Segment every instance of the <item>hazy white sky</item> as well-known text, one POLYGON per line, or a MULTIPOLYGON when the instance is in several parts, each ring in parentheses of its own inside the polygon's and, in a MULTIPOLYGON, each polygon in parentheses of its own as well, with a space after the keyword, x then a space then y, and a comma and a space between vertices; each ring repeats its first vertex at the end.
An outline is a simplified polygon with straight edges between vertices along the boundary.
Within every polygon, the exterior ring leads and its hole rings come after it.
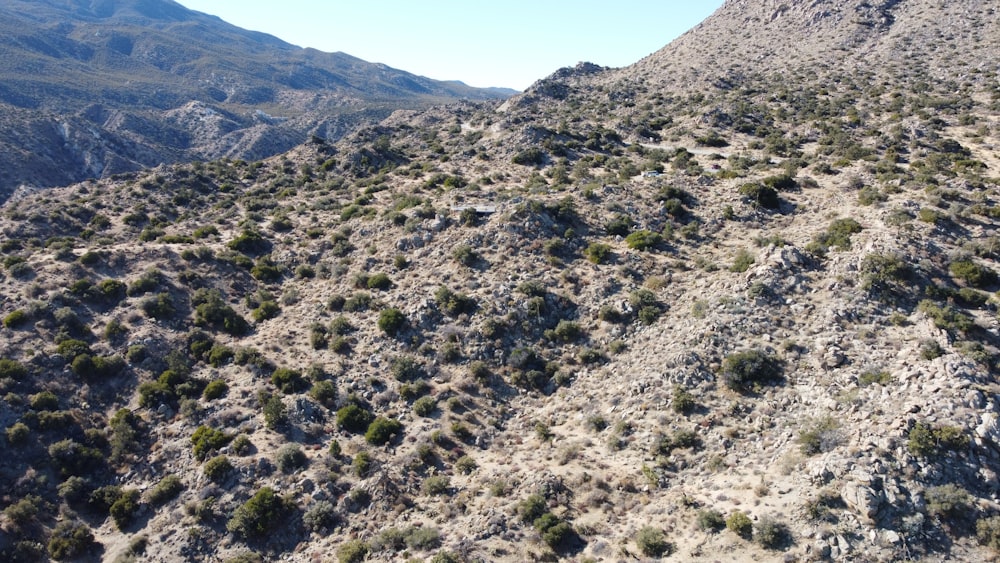
POLYGON ((177 0, 186 7, 217 16, 240 27, 272 34, 290 43, 329 52, 337 51, 438 80, 459 80, 476 87, 500 86, 521 90, 558 69, 584 61, 615 67, 628 65, 657 50, 710 15, 724 0, 510 0, 490 2, 475 0, 177 0))

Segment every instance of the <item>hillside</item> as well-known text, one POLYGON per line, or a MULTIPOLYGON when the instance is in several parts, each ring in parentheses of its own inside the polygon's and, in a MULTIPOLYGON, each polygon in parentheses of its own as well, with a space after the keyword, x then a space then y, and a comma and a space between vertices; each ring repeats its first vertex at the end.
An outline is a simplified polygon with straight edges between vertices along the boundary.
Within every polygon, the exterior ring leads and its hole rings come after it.
POLYGON ((483 100, 507 97, 514 91, 471 88, 459 82, 436 81, 339 53, 325 53, 293 46, 274 37, 234 27, 213 16, 191 11, 170 0, 133 0, 118 2, 75 2, 5 0, 0 6, 0 104, 4 125, 0 132, 1 164, 5 171, 0 187, 3 198, 21 184, 46 188, 167 163, 224 157, 258 159, 283 152, 316 135, 335 140, 360 123, 377 121, 399 107, 415 108, 460 100, 483 100))
POLYGON ((703 72, 704 85, 677 84, 664 64, 673 50, 726 54, 716 39, 743 29, 768 38, 767 3, 729 2, 697 29, 631 68, 611 70, 587 64, 561 70, 508 101, 401 111, 332 143, 314 139, 276 157, 168 166, 14 197, 2 206, 0 304, 0 419, 11 454, 0 460, 1 552, 9 560, 81 557, 94 560, 585 561, 802 561, 995 560, 1000 547, 998 262, 1000 89, 996 68, 949 72, 924 51, 901 58, 897 72, 864 60, 865 55, 910 24, 975 61, 989 60, 1000 37, 943 31, 985 15, 984 3, 911 0, 881 5, 891 17, 820 66, 795 63, 824 49, 841 27, 821 32, 802 24, 862 9, 862 1, 785 2, 783 39, 795 53, 747 67, 741 77, 703 72))

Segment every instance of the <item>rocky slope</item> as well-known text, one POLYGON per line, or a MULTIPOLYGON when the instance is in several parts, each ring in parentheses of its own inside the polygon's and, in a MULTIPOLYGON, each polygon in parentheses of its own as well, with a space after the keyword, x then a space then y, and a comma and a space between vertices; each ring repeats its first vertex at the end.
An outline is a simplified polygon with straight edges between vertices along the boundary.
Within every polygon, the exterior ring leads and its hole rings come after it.
POLYGON ((256 159, 284 152, 314 135, 335 140, 359 123, 380 119, 399 107, 413 108, 463 99, 480 100, 504 98, 514 92, 501 89, 476 89, 457 82, 435 81, 338 53, 324 53, 287 44, 274 37, 244 30, 167 0, 136 0, 125 2, 70 2, 9 0, 0 5, 0 106, 5 124, 0 136, 5 174, 0 184, 3 197, 20 185, 47 187, 174 162, 212 159, 226 156, 256 159))
MULTIPOLYGON (((1000 88, 995 71, 872 82, 880 67, 834 66, 815 76, 793 65, 781 68, 788 77, 672 90, 667 77, 641 76, 650 60, 622 72, 584 65, 558 72, 507 103, 402 111, 337 143, 309 142, 279 157, 175 166, 16 197, 4 205, 0 421, 12 453, 0 464, 4 515, 0 547, 6 557, 29 560, 73 553, 106 560, 394 560, 473 561, 580 560, 803 561, 990 560, 1000 542, 997 306, 1000 88)), ((696 31, 714 37, 741 21, 722 17, 745 5, 732 1, 696 31)), ((994 45, 955 33, 947 44, 979 60, 994 45)), ((855 2, 785 3, 801 19, 855 2)), ((942 3, 908 0, 893 6, 893 13, 937 9, 942 3)), ((808 28, 790 27, 796 49, 813 51, 808 28)), ((921 69, 927 60, 915 55, 905 63, 921 69)))

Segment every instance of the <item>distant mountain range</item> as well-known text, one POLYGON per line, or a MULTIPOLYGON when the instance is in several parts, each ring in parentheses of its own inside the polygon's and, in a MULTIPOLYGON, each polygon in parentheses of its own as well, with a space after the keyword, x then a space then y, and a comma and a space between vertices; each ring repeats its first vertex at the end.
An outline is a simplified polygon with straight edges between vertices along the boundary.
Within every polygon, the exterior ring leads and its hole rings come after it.
POLYGON ((5 0, 0 3, 0 118, 0 194, 7 194, 18 185, 51 186, 172 162, 226 157, 256 159, 285 151, 314 135, 337 139, 357 123, 383 117, 396 108, 416 108, 463 99, 484 100, 510 97, 514 90, 473 88, 456 81, 436 81, 339 53, 327 53, 296 47, 270 35, 241 29, 212 16, 190 10, 170 0, 5 0))

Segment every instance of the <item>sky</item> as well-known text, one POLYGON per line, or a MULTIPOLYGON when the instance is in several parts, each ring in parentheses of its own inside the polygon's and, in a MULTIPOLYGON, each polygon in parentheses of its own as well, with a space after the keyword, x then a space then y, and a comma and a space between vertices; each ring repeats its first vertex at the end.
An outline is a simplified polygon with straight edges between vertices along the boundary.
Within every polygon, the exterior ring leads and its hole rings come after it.
POLYGON ((713 13, 724 0, 507 0, 503 1, 463 0, 177 0, 192 10, 211 14, 239 27, 268 33, 294 45, 330 52, 341 52, 436 80, 459 80, 475 87, 504 87, 522 90, 560 68, 584 61, 611 67, 627 66, 656 51, 713 13))

